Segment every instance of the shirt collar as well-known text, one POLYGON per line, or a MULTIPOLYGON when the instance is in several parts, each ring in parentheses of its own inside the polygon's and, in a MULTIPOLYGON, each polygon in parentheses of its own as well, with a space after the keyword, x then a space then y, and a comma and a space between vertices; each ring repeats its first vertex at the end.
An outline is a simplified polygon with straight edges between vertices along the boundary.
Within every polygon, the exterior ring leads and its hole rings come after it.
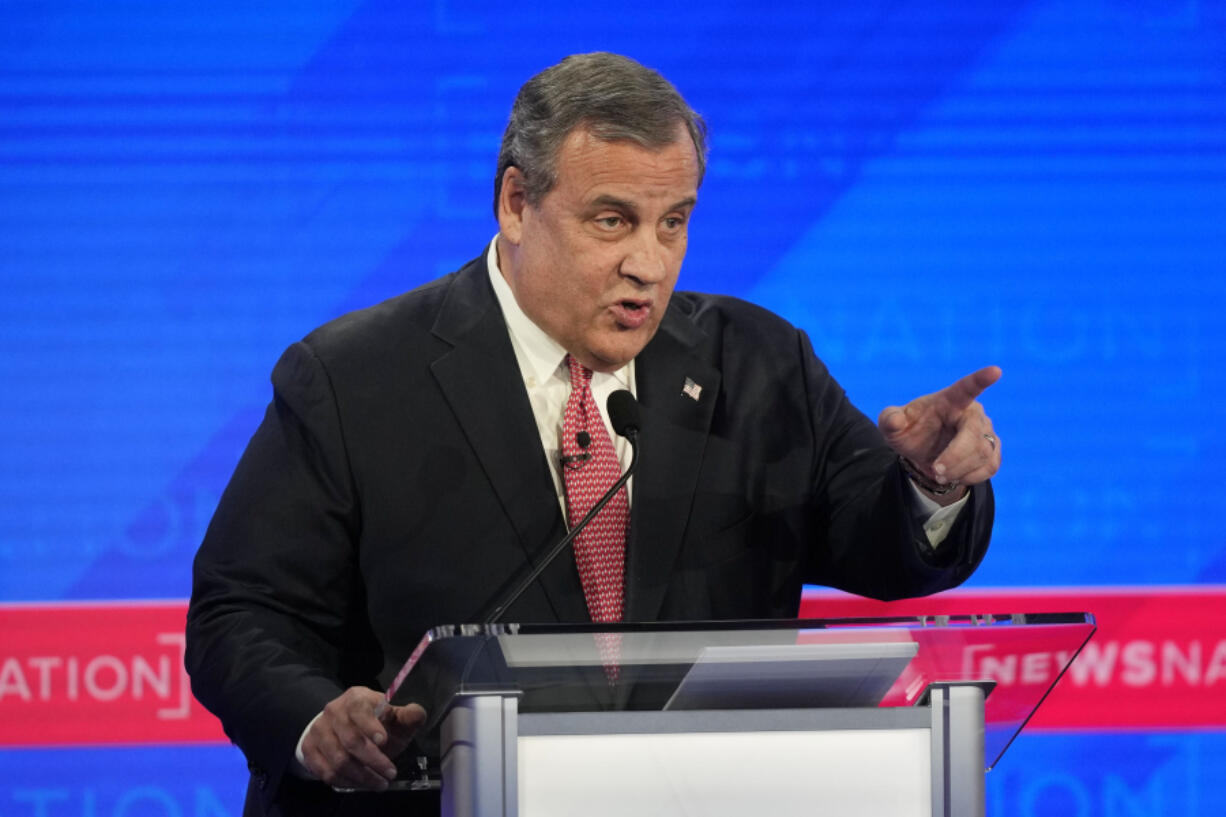
MULTIPOLYGON (((510 287, 501 272, 497 255, 497 235, 487 249, 487 265, 492 287, 502 312, 524 379, 543 383, 561 367, 567 354, 567 350, 531 320, 520 307, 510 287)), ((605 376, 614 378, 621 388, 633 389, 633 360, 621 368, 605 376)), ((595 378, 600 378, 602 373, 596 373, 595 378)))

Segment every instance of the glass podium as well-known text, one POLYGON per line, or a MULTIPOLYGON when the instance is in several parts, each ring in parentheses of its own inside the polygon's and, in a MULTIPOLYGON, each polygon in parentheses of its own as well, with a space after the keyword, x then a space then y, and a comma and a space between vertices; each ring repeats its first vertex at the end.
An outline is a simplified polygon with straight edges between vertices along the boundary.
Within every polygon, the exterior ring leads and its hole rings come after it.
POLYGON ((1083 612, 876 619, 635 623, 614 625, 489 624, 440 626, 428 632, 388 688, 389 702, 419 702, 430 713, 415 765, 402 787, 442 787, 443 813, 449 817, 548 817, 554 815, 744 814, 753 809, 772 814, 937 815, 983 815, 985 772, 995 764, 1094 632, 1093 617, 1083 612))

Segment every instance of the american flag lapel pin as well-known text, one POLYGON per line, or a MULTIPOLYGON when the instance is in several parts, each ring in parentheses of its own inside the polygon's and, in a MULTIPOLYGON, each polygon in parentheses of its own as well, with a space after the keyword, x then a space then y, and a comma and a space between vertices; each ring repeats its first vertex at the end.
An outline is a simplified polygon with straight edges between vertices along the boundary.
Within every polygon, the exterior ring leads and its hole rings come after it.
POLYGON ((692 378, 686 377, 685 382, 682 389, 682 393, 695 401, 699 401, 702 390, 702 386, 695 382, 692 378))

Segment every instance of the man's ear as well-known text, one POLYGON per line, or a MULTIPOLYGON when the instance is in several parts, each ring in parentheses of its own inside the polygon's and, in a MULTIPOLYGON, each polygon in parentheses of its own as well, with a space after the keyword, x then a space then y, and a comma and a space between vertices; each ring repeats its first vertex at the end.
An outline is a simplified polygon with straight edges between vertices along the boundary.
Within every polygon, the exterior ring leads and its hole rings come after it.
POLYGON ((498 218, 501 236, 511 243, 518 246, 522 233, 524 209, 527 205, 525 195, 524 174, 518 167, 508 166, 503 173, 498 203, 498 218))

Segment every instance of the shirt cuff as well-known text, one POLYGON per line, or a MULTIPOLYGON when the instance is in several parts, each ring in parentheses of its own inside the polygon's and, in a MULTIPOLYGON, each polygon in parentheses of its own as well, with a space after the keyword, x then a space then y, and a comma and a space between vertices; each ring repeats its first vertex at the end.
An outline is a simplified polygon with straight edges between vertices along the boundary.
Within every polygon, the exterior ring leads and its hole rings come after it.
POLYGON ((315 780, 319 779, 306 767, 303 745, 306 736, 318 719, 322 716, 323 712, 321 711, 306 726, 300 736, 295 747, 294 761, 290 766, 291 773, 302 779, 311 780, 315 780))
POLYGON ((922 523, 930 545, 934 548, 938 547, 946 538, 962 508, 966 505, 970 495, 969 489, 961 499, 947 506, 942 506, 922 492, 911 479, 906 479, 914 498, 913 510, 915 519, 922 523))

